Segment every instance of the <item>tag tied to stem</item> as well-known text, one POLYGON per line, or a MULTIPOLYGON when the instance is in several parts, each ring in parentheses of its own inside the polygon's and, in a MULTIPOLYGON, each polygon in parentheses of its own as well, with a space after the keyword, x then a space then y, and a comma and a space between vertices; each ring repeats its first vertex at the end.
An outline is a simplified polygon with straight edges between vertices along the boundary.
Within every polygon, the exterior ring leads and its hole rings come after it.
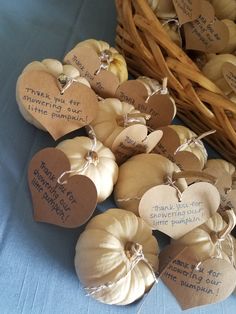
POLYGON ((66 171, 61 174, 57 180, 58 184, 59 184, 63 185, 68 183, 67 179, 66 178, 63 182, 62 178, 67 175, 73 174, 74 175, 83 173, 89 166, 92 163, 96 164, 98 161, 98 156, 96 152, 95 151, 97 144, 97 140, 96 135, 92 126, 88 125, 89 126, 86 126, 90 139, 91 137, 92 143, 91 149, 90 149, 85 157, 85 161, 81 168, 77 169, 73 169, 66 171))

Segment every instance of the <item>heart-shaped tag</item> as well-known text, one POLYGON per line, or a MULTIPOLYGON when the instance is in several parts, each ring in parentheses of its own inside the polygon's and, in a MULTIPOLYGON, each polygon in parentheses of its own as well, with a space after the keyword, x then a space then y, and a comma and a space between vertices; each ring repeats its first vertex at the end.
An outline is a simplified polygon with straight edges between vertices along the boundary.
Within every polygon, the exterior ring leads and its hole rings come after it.
POLYGON ((67 90, 61 95, 56 78, 49 72, 32 70, 34 71, 27 71, 22 73, 17 82, 17 98, 24 107, 26 111, 30 113, 38 122, 45 127, 55 140, 70 132, 80 128, 90 123, 96 116, 98 108, 98 103, 97 98, 93 90, 81 83, 73 82, 67 90))
POLYGON ((224 77, 228 84, 236 94, 236 65, 233 64, 229 62, 227 62, 223 64, 222 68, 222 72, 224 77))
POLYGON ((63 152, 54 148, 47 148, 38 152, 32 159, 29 165, 28 174, 28 182, 32 197, 34 212, 34 219, 37 221, 49 223, 68 228, 75 228, 85 223, 90 218, 93 213, 97 203, 97 193, 95 185, 88 177, 81 175, 75 175, 68 178, 66 184, 59 184, 57 180, 61 175, 63 173, 70 170, 70 162, 63 152))
POLYGON ((70 64, 77 68, 80 72, 81 76, 86 78, 89 82, 95 92, 99 95, 104 98, 114 97, 116 91, 119 85, 119 80, 113 73, 103 69, 97 73, 101 65, 101 61, 97 53, 94 49, 87 47, 75 47, 65 56, 64 61, 65 63, 70 64))
POLYGON ((193 229, 207 221, 217 210, 220 204, 220 196, 215 186, 209 183, 203 182, 191 184, 182 194, 181 202, 178 198, 177 190, 174 187, 166 185, 161 185, 153 187, 146 192, 145 192, 140 201, 139 206, 139 214, 154 230, 158 230, 168 235, 174 239, 178 239, 193 229))
POLYGON ((220 21, 215 17, 214 10, 213 6, 207 1, 200 0, 201 10, 200 14, 197 19, 191 22, 184 24, 184 31, 186 43, 186 49, 189 49, 201 51, 209 53, 216 53, 222 51, 225 47, 228 42, 229 38, 229 32, 227 27, 224 23, 220 21))
POLYGON ((163 281, 175 296, 180 305, 183 310, 203 305, 211 304, 219 302, 227 298, 233 291, 236 285, 236 270, 230 263, 222 259, 216 258, 210 258, 200 262, 198 258, 190 248, 187 248, 180 253, 177 257, 173 259, 172 251, 175 247, 175 245, 170 245, 160 253, 159 259, 160 263, 160 268, 164 270, 161 276, 163 281), (169 258, 170 262, 166 268, 166 262, 169 258))
POLYGON ((181 170, 193 170, 200 171, 202 167, 200 161, 192 152, 186 151, 180 151, 176 153, 175 153, 178 147, 179 148, 181 144, 180 145, 180 140, 178 135, 175 130, 167 126, 168 127, 163 127, 159 129, 163 131, 163 136, 154 149, 154 153, 160 154, 164 156, 173 162, 176 163, 181 170))
POLYGON ((122 101, 126 102, 132 105, 141 112, 149 114, 151 116, 147 123, 148 126, 155 130, 160 127, 165 126, 170 124, 174 117, 176 113, 176 108, 174 103, 171 99, 169 94, 155 94, 148 98, 148 92, 144 85, 140 82, 136 80, 130 80, 121 84, 118 88, 116 92, 116 97, 122 101))
POLYGON ((179 21, 180 25, 181 25, 188 22, 193 21, 198 18, 199 15, 201 11, 201 8, 199 0, 173 0, 173 2, 179 21))
POLYGON ((160 130, 155 131, 148 135, 148 130, 146 126, 141 124, 137 124, 128 127, 123 130, 115 139, 112 145, 111 151, 112 150, 116 157, 116 161, 119 165, 130 157, 137 154, 142 153, 147 153, 151 151, 155 147, 162 136, 163 132, 160 130))

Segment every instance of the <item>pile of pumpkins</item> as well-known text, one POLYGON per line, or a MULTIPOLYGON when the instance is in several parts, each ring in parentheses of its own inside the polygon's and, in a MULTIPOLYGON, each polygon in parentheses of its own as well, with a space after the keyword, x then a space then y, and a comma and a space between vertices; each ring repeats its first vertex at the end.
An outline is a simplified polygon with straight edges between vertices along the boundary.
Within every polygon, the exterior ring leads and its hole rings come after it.
MULTIPOLYGON (((236 103, 236 97, 235 90, 228 83, 225 78, 223 68, 225 64, 230 63, 232 69, 236 69, 236 1, 234 0, 223 1, 211 0, 207 0, 212 6, 214 10, 215 16, 218 20, 225 24, 228 31, 229 37, 228 42, 224 48, 214 53, 197 51, 192 50, 190 56, 196 63, 206 77, 216 84, 232 102, 236 103)), ((182 31, 181 33, 175 8, 172 0, 147 0, 150 6, 162 24, 165 30, 173 41, 179 46, 184 49, 182 46, 182 42, 184 41, 182 31)), ((236 128, 235 116, 228 116, 234 129, 236 128)))
MULTIPOLYGON (((134 154, 118 165, 116 161, 116 155, 113 151, 113 142, 121 132, 133 125, 142 125, 147 127, 144 115, 132 105, 115 98, 109 98, 103 99, 99 97, 97 117, 90 123, 96 138, 96 145, 94 145, 94 139, 86 136, 80 136, 62 141, 55 147, 64 152, 70 161, 71 169, 90 178, 95 184, 97 191, 97 202, 101 203, 113 194, 117 208, 108 209, 103 213, 92 218, 79 238, 76 246, 75 267, 78 277, 91 296, 104 303, 122 305, 129 304, 142 297, 153 285, 156 281, 159 268, 158 258, 160 250, 157 239, 153 234, 152 228, 140 217, 138 209, 140 200, 146 191, 155 186, 165 184, 165 177, 181 170, 174 162, 152 150, 134 154), (85 168, 83 166, 87 161, 88 152, 91 157, 85 168)), ((206 222, 178 239, 174 241, 189 246, 198 252, 203 258, 212 256, 218 248, 214 237, 226 228, 228 222, 224 215, 219 211, 206 222)), ((234 182, 236 169, 233 165, 221 159, 207 160, 207 154, 203 143, 194 141, 184 147, 183 150, 192 152, 199 161, 202 171, 215 172, 216 169, 222 169, 232 177, 231 189, 235 188, 234 182)), ((111 59, 106 71, 111 71, 121 83, 128 79, 126 63, 122 56, 105 42, 92 39, 79 43, 80 46, 92 47, 98 54, 106 50, 110 51, 111 59)), ((47 59, 41 62, 35 61, 25 67, 24 72, 36 69, 46 71, 57 77, 62 73, 85 85, 90 87, 88 80, 80 75, 79 69, 69 64, 63 64, 57 60, 47 59)), ((169 126, 177 133, 181 145, 198 136, 189 129, 180 125, 169 126)), ((20 112, 27 121, 40 129, 45 130, 43 126, 31 115, 24 108, 19 98, 17 88, 16 93, 20 112)), ((195 180, 177 179, 175 184, 182 193, 195 180)), ((152 93, 151 85, 157 82, 147 78, 139 78, 140 82, 147 88, 148 94, 152 93)), ((221 245, 221 255, 223 259, 231 261, 229 257, 230 253, 227 246, 221 245)), ((234 236, 230 235, 235 247, 234 252, 236 260, 236 244, 234 236)))

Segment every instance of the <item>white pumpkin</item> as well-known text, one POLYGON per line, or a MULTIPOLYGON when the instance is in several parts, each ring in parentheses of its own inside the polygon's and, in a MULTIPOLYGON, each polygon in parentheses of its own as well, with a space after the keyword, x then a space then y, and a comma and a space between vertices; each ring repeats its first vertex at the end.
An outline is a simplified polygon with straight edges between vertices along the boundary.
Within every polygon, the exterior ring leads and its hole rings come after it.
POLYGON ((223 53, 227 54, 228 53, 233 53, 236 49, 236 23, 234 21, 227 19, 222 20, 222 22, 227 26, 229 33, 229 40, 226 46, 221 52, 220 50, 221 55, 223 53))
POLYGON ((126 62, 124 58, 116 49, 112 47, 106 42, 101 40, 90 39, 77 43, 76 47, 88 47, 93 49, 97 52, 98 56, 101 52, 105 51, 109 51, 111 54, 110 62, 107 70, 111 72, 118 77, 120 84, 128 79, 128 72, 126 62))
MULTIPOLYGON (((191 152, 197 157, 200 162, 201 168, 203 168, 207 160, 208 155, 206 150, 202 141, 200 139, 199 144, 199 145, 195 143, 191 143, 191 144, 186 146, 183 150, 183 151, 187 151, 191 152)), ((180 145, 184 144, 188 140, 192 139, 193 138, 197 138, 197 136, 193 131, 186 127, 181 125, 170 125, 169 127, 175 131, 178 135, 180 140, 180 145)))
MULTIPOLYGON (((173 163, 165 157, 157 154, 141 154, 134 156, 121 165, 119 169, 119 174, 117 182, 114 191, 114 198, 117 205, 119 207, 132 211, 137 215, 139 215, 138 210, 140 200, 144 193, 151 188, 157 185, 164 184, 166 180, 167 176, 172 177, 173 172, 180 171, 177 165, 173 163)), ((187 184, 185 179, 178 179, 175 183, 178 188, 182 191, 187 188, 187 184)))
POLYGON ((176 16, 176 14, 175 9, 173 5, 172 0, 148 0, 148 3, 158 18, 164 19, 168 19, 175 18, 176 16))
POLYGON ((222 168, 228 173, 232 176, 234 174, 235 170, 235 166, 229 162, 225 160, 221 159, 208 159, 206 163, 205 168, 212 168, 210 169, 222 168))
POLYGON ((182 47, 182 39, 180 34, 179 25, 175 22, 172 21, 167 23, 165 20, 163 20, 161 21, 163 29, 165 30, 171 39, 177 46, 182 47))
POLYGON ((235 67, 236 65, 236 56, 232 54, 224 54, 216 55, 212 54, 209 60, 202 69, 203 74, 216 84, 225 94, 226 95, 230 95, 228 94, 232 93, 232 89, 227 82, 224 77, 222 72, 222 68, 223 64, 227 62, 232 63, 235 67))
POLYGON ((196 228, 177 240, 172 240, 172 243, 180 244, 184 245, 189 246, 198 257, 200 262, 211 257, 216 257, 224 259, 229 262, 231 262, 230 254, 228 247, 229 241, 233 241, 231 237, 230 233, 228 233, 227 237, 221 238, 220 236, 221 232, 227 228, 227 224, 219 213, 214 214, 207 222, 196 228))
MULTIPOLYGON (((214 175, 218 178, 221 176, 222 178, 222 170, 229 174, 232 178, 232 184, 231 188, 234 189, 235 189, 235 170, 236 170, 234 165, 227 161, 222 159, 208 159, 204 170, 207 172, 209 172, 214 175)), ((227 187, 227 186, 223 185, 224 190, 229 187, 227 187)), ((221 190, 220 193, 222 193, 221 190)), ((226 183, 228 184, 227 181, 226 183)))
POLYGON ((141 124, 145 125, 146 123, 145 119, 143 118, 142 114, 131 105, 125 102, 121 102, 120 100, 113 98, 108 98, 103 100, 98 103, 98 113, 95 119, 91 122, 91 126, 92 126, 95 132, 97 138, 107 147, 111 148, 114 141, 117 136, 128 126, 135 124, 141 124), (136 115, 134 119, 132 115, 136 115))
MULTIPOLYGON (((75 81, 90 87, 90 85, 87 79, 80 77, 80 73, 79 72, 76 68, 71 65, 64 65, 59 61, 55 59, 44 59, 42 62, 38 61, 34 61, 27 65, 24 69, 22 73, 22 74, 26 72, 27 71, 31 71, 35 70, 44 71, 51 74, 57 78, 62 74, 63 74, 70 78, 73 78, 75 81)), ((18 88, 18 82, 20 77, 19 77, 17 82, 16 89, 16 99, 18 104, 19 110, 26 121, 38 128, 45 131, 47 130, 25 109, 20 100, 18 88)))
POLYGON ((87 225, 85 231, 81 234, 76 246, 75 265, 76 272, 81 282, 91 294, 91 296, 103 303, 111 304, 124 305, 131 303, 143 296, 152 286, 155 280, 153 271, 158 271, 158 256, 159 250, 157 241, 148 225, 140 218, 136 217, 133 213, 118 208, 114 208, 94 217, 87 225), (142 257, 138 253, 142 254, 146 261, 142 257))
POLYGON ((236 20, 236 1, 234 0, 223 0, 225 1, 219 0, 210 0, 210 1, 214 8, 216 17, 220 19, 225 19, 236 20))
POLYGON ((118 167, 115 161, 115 157, 111 150, 103 145, 101 142, 97 141, 96 145, 91 152, 91 148, 93 145, 93 141, 87 137, 82 136, 71 139, 65 140, 58 144, 56 148, 59 149, 65 153, 69 160, 71 165, 71 170, 78 171, 79 174, 84 175, 90 178, 96 186, 98 198, 98 203, 103 201, 110 196, 113 190, 113 187, 117 180, 118 174, 118 167))

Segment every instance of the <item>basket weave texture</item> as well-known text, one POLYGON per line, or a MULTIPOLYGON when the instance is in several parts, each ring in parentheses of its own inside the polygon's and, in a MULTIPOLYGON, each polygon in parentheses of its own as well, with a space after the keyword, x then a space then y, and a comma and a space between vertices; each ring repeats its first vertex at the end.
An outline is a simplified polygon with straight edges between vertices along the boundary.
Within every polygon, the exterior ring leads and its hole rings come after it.
POLYGON ((161 81, 164 77, 168 77, 168 84, 171 94, 174 98, 178 109, 177 113, 183 122, 196 133, 200 134, 209 130, 216 130, 217 132, 206 139, 219 154, 226 159, 236 165, 236 133, 228 117, 236 115, 236 104, 230 101, 216 85, 206 77, 203 74, 197 66, 184 51, 173 42, 163 28, 160 22, 150 7, 146 0, 116 0, 118 23, 116 33, 116 45, 118 50, 125 56, 128 66, 129 72, 136 77, 142 75, 161 81))

